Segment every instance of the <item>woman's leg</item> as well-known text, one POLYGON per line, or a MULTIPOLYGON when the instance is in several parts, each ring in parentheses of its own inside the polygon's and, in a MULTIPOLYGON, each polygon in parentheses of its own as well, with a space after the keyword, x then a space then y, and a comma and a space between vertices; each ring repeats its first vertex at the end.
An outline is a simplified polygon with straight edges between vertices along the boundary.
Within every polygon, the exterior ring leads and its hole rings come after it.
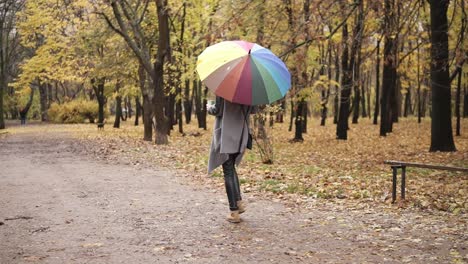
POLYGON ((222 165, 224 175, 226 192, 228 197, 229 205, 231 211, 235 211, 238 210, 237 201, 238 194, 237 187, 238 183, 236 183, 236 179, 237 179, 235 171, 235 155, 229 155, 229 159, 222 165))
MULTIPOLYGON (((237 172, 235 166, 234 167, 234 180, 236 192, 236 199, 237 201, 241 201, 242 200, 240 188, 240 183, 237 172)), ((235 163, 235 157, 234 159, 234 165, 235 163)))

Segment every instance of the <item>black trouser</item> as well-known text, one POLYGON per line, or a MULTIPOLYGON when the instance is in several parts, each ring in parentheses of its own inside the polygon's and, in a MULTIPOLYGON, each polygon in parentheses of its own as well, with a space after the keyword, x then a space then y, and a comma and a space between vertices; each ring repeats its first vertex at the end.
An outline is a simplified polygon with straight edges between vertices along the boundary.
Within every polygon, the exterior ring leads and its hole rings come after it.
POLYGON ((240 185, 237 173, 235 167, 235 160, 238 155, 238 153, 234 154, 229 154, 229 158, 222 166, 224 175, 226 191, 229 203, 230 210, 233 211, 238 210, 237 201, 241 201, 240 185))

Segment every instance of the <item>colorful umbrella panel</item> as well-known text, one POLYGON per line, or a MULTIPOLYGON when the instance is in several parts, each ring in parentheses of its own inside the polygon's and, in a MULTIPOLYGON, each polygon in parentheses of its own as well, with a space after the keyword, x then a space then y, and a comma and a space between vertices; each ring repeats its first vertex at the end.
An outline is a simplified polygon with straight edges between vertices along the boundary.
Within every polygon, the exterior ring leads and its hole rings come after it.
POLYGON ((211 46, 206 49, 199 55, 197 63, 197 71, 203 83, 217 95, 231 102, 247 105, 254 105, 269 104, 283 98, 290 87, 291 83, 291 77, 289 72, 284 63, 275 55, 269 50, 259 45, 253 43, 242 41, 224 41, 211 46))

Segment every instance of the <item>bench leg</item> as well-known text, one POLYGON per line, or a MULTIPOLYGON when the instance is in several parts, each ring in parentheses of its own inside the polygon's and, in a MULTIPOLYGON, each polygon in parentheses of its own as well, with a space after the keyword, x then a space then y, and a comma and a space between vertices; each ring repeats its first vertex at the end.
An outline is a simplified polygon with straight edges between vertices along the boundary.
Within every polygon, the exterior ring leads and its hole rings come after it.
POLYGON ((397 180, 397 174, 398 166, 392 166, 393 175, 392 182, 392 203, 394 203, 396 199, 397 180))
POLYGON ((406 166, 402 166, 401 169, 402 167, 401 183, 401 198, 404 199, 405 199, 405 188, 406 182, 405 184, 406 180, 406 166))

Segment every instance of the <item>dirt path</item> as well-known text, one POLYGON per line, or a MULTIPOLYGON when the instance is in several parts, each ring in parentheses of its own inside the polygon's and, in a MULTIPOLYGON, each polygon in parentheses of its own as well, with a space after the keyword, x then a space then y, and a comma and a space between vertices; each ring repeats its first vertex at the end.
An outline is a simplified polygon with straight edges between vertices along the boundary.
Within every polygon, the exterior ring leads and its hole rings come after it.
POLYGON ((316 204, 300 210, 290 210, 281 204, 247 196, 248 210, 243 216, 244 222, 237 225, 225 222, 226 206, 225 196, 222 189, 184 184, 184 178, 175 177, 170 171, 104 163, 87 154, 78 142, 59 132, 45 137, 24 133, 0 137, 0 263, 255 263, 439 263, 466 262, 468 258, 466 217, 416 211, 403 211, 375 209, 353 209, 349 207, 316 204))

